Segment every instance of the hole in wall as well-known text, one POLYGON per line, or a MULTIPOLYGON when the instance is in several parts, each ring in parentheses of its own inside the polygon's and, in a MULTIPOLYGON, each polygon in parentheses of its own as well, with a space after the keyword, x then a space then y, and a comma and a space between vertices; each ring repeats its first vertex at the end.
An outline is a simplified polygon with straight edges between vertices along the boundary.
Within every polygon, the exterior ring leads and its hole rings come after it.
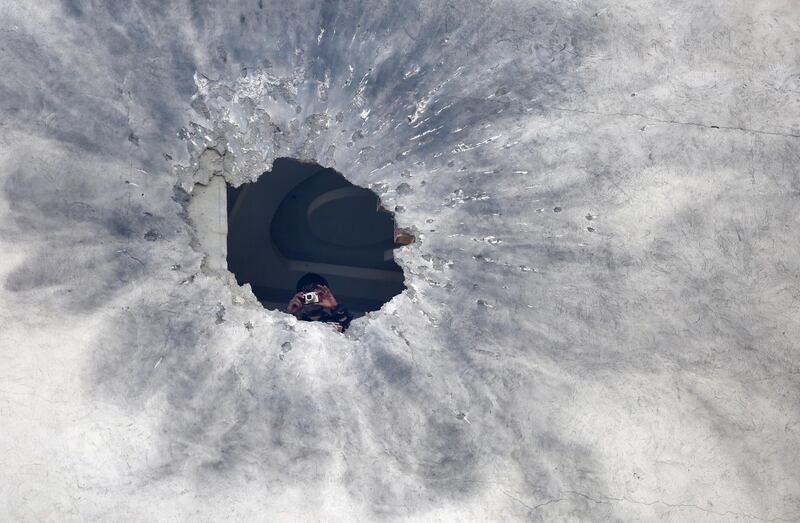
POLYGON ((326 279, 338 303, 357 317, 376 310, 405 289, 403 269, 394 261, 393 250, 414 241, 412 233, 396 227, 393 214, 383 208, 377 195, 368 189, 354 185, 334 169, 286 158, 274 160, 272 170, 264 173, 257 181, 236 187, 226 185, 227 213, 227 267, 239 284, 250 284, 254 294, 266 309, 286 311, 288 304, 297 291, 296 284, 306 273, 315 273, 326 279))

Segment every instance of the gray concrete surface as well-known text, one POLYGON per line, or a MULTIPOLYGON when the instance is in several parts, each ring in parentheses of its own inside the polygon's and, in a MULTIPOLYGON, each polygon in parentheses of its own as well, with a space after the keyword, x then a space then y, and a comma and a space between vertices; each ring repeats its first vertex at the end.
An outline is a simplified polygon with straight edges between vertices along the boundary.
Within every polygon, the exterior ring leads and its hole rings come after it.
POLYGON ((228 228, 226 198, 226 186, 224 178, 220 176, 212 176, 206 185, 197 184, 193 189, 191 199, 187 202, 186 209, 190 224, 194 231, 198 250, 205 255, 202 267, 209 272, 227 271, 227 232, 228 228))
POLYGON ((798 211, 800 143, 800 5, 793 0, 636 2, 507 0, 460 2, 325 1, 27 2, 0 0, 0 326, 0 519, 7 521, 784 521, 800 519, 800 356, 798 211), (204 270, 182 196, 212 170, 234 184, 254 178, 282 156, 314 160, 377 192, 387 207, 401 206, 399 226, 417 228, 419 242, 397 252, 410 288, 379 311, 357 320, 347 336, 261 308, 226 276, 204 270))

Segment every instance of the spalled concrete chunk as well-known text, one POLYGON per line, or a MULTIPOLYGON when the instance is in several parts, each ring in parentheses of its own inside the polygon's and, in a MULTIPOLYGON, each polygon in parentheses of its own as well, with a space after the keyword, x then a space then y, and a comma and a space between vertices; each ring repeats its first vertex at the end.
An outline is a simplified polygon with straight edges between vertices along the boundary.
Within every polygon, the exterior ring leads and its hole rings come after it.
POLYGON ((193 191, 193 196, 188 206, 188 213, 196 232, 198 241, 202 250, 206 255, 204 267, 212 271, 227 270, 227 228, 226 191, 224 179, 219 176, 212 176, 207 185, 196 185, 193 191))

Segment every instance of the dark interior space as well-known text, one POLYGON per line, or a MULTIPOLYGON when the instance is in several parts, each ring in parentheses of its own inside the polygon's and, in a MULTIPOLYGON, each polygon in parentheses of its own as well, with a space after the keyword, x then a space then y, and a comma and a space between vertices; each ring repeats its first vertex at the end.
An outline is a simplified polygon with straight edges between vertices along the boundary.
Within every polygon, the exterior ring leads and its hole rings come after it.
POLYGON ((227 239, 228 267, 240 284, 249 283, 260 302, 268 309, 284 310, 295 291, 295 285, 299 278, 310 271, 326 277, 339 303, 345 306, 356 316, 375 310, 405 289, 403 271, 393 259, 393 250, 412 241, 414 237, 396 228, 393 215, 381 207, 378 196, 368 189, 353 185, 333 169, 286 158, 276 159, 271 171, 265 173, 255 182, 227 188, 228 235, 227 239))

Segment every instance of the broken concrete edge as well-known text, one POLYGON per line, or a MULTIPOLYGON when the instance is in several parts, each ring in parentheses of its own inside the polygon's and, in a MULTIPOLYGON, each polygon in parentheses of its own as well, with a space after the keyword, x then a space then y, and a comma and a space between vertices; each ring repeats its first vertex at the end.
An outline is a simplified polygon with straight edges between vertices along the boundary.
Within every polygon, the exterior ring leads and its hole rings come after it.
MULTIPOLYGON (((255 296, 249 284, 239 285, 234 275, 223 265, 208 263, 212 254, 205 243, 196 218, 192 216, 192 202, 197 202, 196 196, 200 187, 209 187, 215 178, 224 183, 229 183, 233 156, 228 149, 225 140, 221 140, 193 155, 189 166, 179 165, 174 167, 176 177, 172 198, 179 206, 178 215, 187 225, 190 248, 201 257, 199 272, 208 277, 217 279, 222 282, 230 294, 226 297, 231 304, 243 306, 248 309, 261 311, 265 310, 255 296)), ((192 280, 198 274, 191 276, 192 280)))
MULTIPOLYGON (((193 121, 188 124, 200 134, 199 138, 206 143, 206 147, 190 149, 190 165, 178 165, 174 167, 176 179, 173 189, 173 199, 181 206, 178 214, 188 226, 190 247, 201 256, 200 273, 207 277, 219 278, 230 293, 227 297, 232 305, 236 305, 271 316, 273 321, 289 321, 284 325, 289 327, 297 321, 294 317, 282 311, 266 309, 257 299, 248 283, 240 285, 233 274, 227 268, 227 252, 220 262, 218 253, 207 245, 197 219, 192 217, 192 203, 203 190, 213 184, 216 178, 223 183, 222 190, 226 190, 226 185, 238 187, 246 183, 254 183, 261 176, 271 171, 275 159, 268 156, 257 166, 241 166, 236 161, 236 157, 230 149, 224 133, 212 132, 213 137, 199 131, 210 131, 207 127, 193 121)), ((394 250, 404 247, 417 249, 421 244, 422 234, 416 226, 398 224, 398 213, 383 208, 392 215, 396 228, 396 233, 406 237, 406 241, 397 244, 394 250)), ((400 296, 405 296, 415 304, 417 292, 412 288, 408 279, 412 272, 404 256, 395 256, 395 260, 403 270, 406 289, 388 302, 384 306, 396 300, 400 296)), ((297 161, 319 165, 325 168, 336 169, 343 177, 348 178, 336 168, 329 149, 325 162, 307 153, 290 158, 297 161)), ((369 185, 368 189, 375 193, 379 202, 388 197, 388 185, 380 183, 369 185)), ((357 339, 364 327, 348 330, 348 338, 357 339)), ((382 312, 383 308, 364 316, 364 322, 382 312)), ((223 237, 227 237, 227 220, 223 237)), ((356 320, 355 325, 363 323, 356 320)), ((193 107, 197 112, 199 107, 193 107)))
POLYGON ((176 186, 174 200, 180 204, 180 210, 179 215, 186 224, 190 239, 189 244, 190 248, 200 256, 199 273, 191 275, 192 280, 199 274, 222 282, 230 295, 226 297, 232 304, 242 306, 248 309, 261 311, 265 310, 254 294, 250 285, 246 283, 241 286, 237 281, 235 275, 224 267, 218 267, 209 263, 210 254, 201 237, 197 225, 191 216, 190 206, 192 201, 192 195, 176 186))

